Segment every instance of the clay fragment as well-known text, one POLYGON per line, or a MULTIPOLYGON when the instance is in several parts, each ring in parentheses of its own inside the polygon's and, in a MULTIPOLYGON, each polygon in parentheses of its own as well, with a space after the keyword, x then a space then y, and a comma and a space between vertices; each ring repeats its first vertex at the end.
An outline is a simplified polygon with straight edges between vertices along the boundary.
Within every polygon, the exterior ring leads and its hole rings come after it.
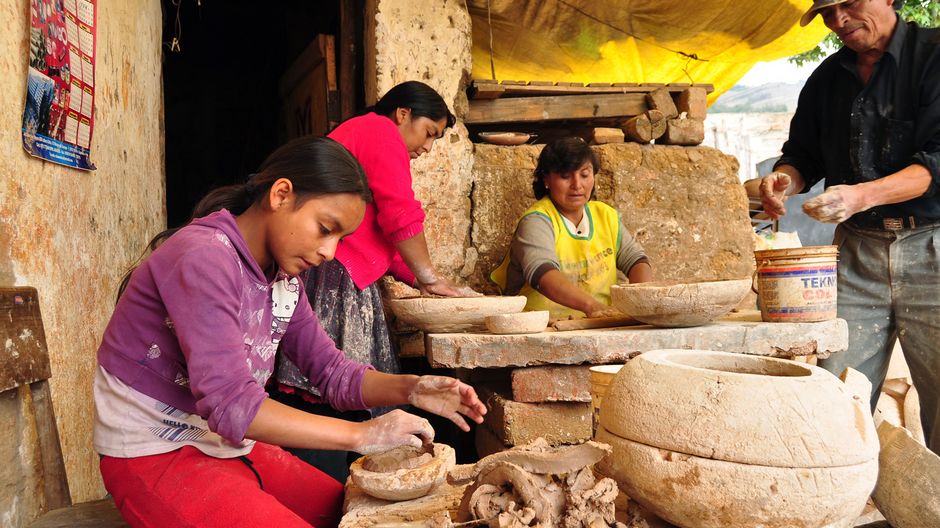
POLYGON ((573 528, 607 528, 620 525, 615 518, 615 500, 618 494, 617 484, 609 478, 595 479, 592 465, 609 453, 609 446, 594 442, 562 448, 552 448, 542 438, 531 444, 492 455, 480 461, 476 466, 478 473, 475 482, 466 490, 457 516, 458 522, 485 521, 491 527, 520 528, 534 526, 573 528))

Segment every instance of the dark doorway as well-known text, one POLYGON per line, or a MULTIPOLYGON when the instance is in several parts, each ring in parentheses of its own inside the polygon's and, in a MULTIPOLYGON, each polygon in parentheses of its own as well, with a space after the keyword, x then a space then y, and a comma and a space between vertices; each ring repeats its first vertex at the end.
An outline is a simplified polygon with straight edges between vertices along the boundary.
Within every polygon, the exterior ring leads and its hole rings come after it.
POLYGON ((362 27, 364 0, 307 1, 293 0, 265 3, 243 0, 219 2, 204 0, 163 0, 163 67, 167 205, 168 227, 180 226, 189 219, 194 205, 207 191, 215 187, 243 181, 286 138, 279 84, 286 71, 319 35, 334 35, 336 72, 344 71, 343 85, 336 90, 346 115, 358 110, 363 100, 362 63, 362 27))

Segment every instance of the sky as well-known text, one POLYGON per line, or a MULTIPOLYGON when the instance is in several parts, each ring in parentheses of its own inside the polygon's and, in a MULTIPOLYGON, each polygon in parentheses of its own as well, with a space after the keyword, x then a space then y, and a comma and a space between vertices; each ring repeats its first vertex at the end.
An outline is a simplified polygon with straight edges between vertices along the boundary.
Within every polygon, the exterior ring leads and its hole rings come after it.
POLYGON ((736 83, 740 86, 755 86, 771 82, 792 83, 802 81, 808 78, 809 76, 818 65, 818 63, 807 64, 802 67, 798 67, 790 62, 785 58, 776 61, 768 62, 759 62, 743 77, 736 83))

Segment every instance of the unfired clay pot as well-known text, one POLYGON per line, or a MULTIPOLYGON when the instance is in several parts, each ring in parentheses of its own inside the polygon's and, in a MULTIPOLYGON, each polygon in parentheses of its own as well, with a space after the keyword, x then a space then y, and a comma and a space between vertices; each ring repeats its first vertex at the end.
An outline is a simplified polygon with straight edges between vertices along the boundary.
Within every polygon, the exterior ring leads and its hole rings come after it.
POLYGON ((549 311, 532 311, 508 314, 504 314, 489 316, 485 318, 485 325, 490 332, 496 334, 512 334, 535 333, 544 331, 548 325, 549 317, 549 311))
POLYGON ((628 362, 613 380, 601 407, 597 440, 612 445, 615 452, 598 466, 602 472, 618 481, 625 493, 661 517, 678 526, 704 528, 731 526, 810 527, 848 526, 862 510, 877 478, 879 446, 866 398, 857 397, 834 376, 817 367, 774 358, 698 350, 661 350, 644 353, 628 362))
POLYGON ((751 279, 738 279, 684 283, 678 282, 652 282, 611 286, 611 305, 641 322, 662 327, 685 327, 702 325, 723 316, 737 306, 751 289, 751 279))
POLYGON ((484 321, 487 316, 521 312, 526 303, 526 296, 482 296, 461 298, 447 297, 421 297, 389 300, 389 305, 393 313, 404 322, 426 332, 455 332, 471 330, 480 330, 484 328, 484 321))
POLYGON ((382 453, 361 457, 350 466, 350 475, 354 483, 371 496, 382 499, 394 501, 409 500, 424 496, 444 481, 448 472, 455 466, 455 452, 451 447, 444 444, 435 444, 429 448, 401 447, 382 453))

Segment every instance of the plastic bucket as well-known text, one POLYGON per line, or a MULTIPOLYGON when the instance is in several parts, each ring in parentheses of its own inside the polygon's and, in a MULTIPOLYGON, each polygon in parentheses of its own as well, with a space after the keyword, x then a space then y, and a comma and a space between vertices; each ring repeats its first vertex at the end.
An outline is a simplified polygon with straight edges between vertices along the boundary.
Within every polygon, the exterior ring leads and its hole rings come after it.
POLYGON ((590 390, 593 409, 594 422, 595 428, 598 421, 599 413, 602 401, 606 395, 608 387, 613 379, 623 366, 622 364, 616 364, 614 365, 599 365, 590 367, 590 390))
POLYGON ((761 320, 769 322, 814 322, 835 319, 837 306, 837 264, 838 248, 834 246, 811 246, 799 248, 755 251, 757 292, 760 296, 761 320))

